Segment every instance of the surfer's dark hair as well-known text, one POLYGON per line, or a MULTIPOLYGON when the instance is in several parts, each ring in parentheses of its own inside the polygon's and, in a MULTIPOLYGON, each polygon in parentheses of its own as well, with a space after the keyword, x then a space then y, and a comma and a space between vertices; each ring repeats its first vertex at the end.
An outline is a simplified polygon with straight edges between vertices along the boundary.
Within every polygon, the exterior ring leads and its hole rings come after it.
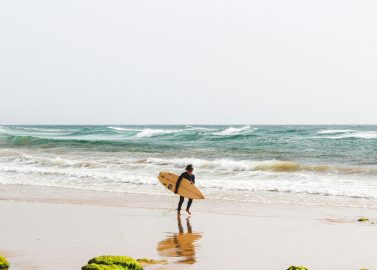
POLYGON ((185 169, 186 170, 193 170, 194 169, 192 164, 188 164, 185 169))

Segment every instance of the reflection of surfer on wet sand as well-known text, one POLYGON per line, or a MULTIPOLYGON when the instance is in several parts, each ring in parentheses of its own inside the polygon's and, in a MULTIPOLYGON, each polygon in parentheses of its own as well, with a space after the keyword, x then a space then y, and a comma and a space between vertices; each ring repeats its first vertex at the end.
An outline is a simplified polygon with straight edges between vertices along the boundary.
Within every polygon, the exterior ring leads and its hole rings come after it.
POLYGON ((196 256, 195 250, 196 246, 196 242, 202 237, 201 234, 192 232, 192 227, 190 223, 190 218, 186 218, 187 233, 184 232, 184 228, 182 224, 181 218, 178 214, 177 218, 178 222, 178 233, 171 234, 163 240, 158 243, 157 249, 160 256, 171 257, 176 257, 180 259, 176 263, 193 264, 196 262, 196 256))
MULTIPOLYGON (((187 218, 186 218, 187 234, 192 234, 192 227, 190 223, 190 217, 189 217, 187 218)), ((182 224, 181 218, 179 216, 178 219, 178 226, 179 232, 180 234, 184 234, 184 230, 182 224)))

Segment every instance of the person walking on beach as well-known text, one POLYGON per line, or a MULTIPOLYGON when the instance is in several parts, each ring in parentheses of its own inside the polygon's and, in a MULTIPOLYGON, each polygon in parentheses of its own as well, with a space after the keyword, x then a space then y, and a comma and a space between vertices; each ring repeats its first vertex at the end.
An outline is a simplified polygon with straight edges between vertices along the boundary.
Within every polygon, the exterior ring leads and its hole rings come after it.
MULTIPOLYGON (((184 178, 188 180, 193 184, 195 184, 195 176, 193 173, 193 171, 194 169, 192 164, 188 164, 185 169, 186 171, 181 174, 178 179, 176 185, 175 190, 175 194, 179 193, 178 192, 179 187, 182 180, 184 178)), ((180 195, 180 199, 178 204, 177 213, 179 216, 181 209, 182 205, 184 201, 184 197, 180 195)), ((187 213, 191 215, 190 209, 193 199, 188 199, 187 205, 186 209, 187 213)))

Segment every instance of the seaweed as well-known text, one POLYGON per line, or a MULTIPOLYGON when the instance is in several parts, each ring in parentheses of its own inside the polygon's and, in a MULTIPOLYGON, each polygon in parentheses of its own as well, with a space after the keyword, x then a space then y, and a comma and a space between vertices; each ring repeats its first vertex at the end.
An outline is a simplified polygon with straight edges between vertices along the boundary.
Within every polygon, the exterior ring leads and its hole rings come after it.
POLYGON ((106 256, 102 256, 96 257, 88 261, 88 264, 82 267, 82 270, 143 270, 143 268, 138 261, 137 261, 131 257, 125 256, 112 256, 108 255, 106 256))
POLYGON ((286 270, 307 270, 309 269, 303 266, 291 266, 286 270))
POLYGON ((136 260, 142 265, 161 264, 167 264, 167 261, 165 260, 157 260, 145 258, 140 258, 136 260))
POLYGON ((0 269, 7 269, 11 266, 10 265, 6 259, 4 257, 0 256, 0 269))

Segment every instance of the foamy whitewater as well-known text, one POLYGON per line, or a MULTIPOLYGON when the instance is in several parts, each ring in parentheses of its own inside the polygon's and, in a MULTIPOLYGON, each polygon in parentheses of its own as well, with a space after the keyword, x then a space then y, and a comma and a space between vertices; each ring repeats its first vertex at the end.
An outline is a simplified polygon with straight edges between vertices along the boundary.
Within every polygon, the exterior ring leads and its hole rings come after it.
POLYGON ((156 177, 160 171, 181 172, 186 164, 193 162, 198 185, 208 198, 249 201, 273 201, 277 198, 291 202, 317 202, 325 198, 332 198, 348 202, 364 204, 377 199, 377 126, 0 126, 0 185, 10 185, 63 188, 124 193, 155 194, 170 195, 159 183, 156 177))

